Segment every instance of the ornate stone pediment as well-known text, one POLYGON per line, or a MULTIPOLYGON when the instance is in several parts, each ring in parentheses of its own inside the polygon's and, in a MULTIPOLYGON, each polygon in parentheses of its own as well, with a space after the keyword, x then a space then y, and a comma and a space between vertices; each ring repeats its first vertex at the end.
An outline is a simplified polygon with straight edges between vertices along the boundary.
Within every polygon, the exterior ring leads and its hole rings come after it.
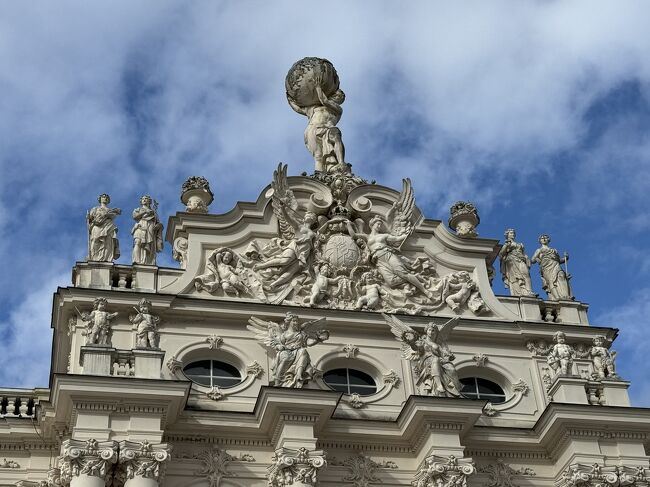
POLYGON ((198 295, 208 298, 226 297, 270 303, 337 309, 355 309, 423 315, 442 313, 493 316, 516 318, 494 296, 489 284, 487 264, 494 260, 497 243, 489 240, 462 239, 447 231, 440 221, 425 219, 416 205, 411 182, 405 178, 400 192, 379 185, 369 184, 352 174, 349 167, 338 172, 309 176, 287 177, 287 166, 280 165, 273 174, 272 183, 262 193, 256 203, 238 203, 234 209, 222 215, 180 213, 171 218, 167 238, 171 242, 181 239, 187 241, 183 274, 162 288, 163 292, 198 295))

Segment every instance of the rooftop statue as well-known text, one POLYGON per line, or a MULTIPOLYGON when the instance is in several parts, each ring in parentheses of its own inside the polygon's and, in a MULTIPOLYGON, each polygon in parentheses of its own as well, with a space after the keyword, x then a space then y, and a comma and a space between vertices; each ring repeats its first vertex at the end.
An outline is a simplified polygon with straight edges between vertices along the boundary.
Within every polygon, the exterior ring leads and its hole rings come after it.
POLYGON ((560 264, 566 263, 569 258, 567 253, 562 257, 560 257, 558 251, 548 245, 551 241, 550 236, 546 234, 542 234, 539 238, 540 248, 536 250, 531 259, 532 263, 539 263, 543 289, 545 290, 550 300, 569 300, 573 299, 569 284, 570 278, 560 264))
POLYGON ((140 200, 140 206, 133 211, 133 218, 136 222, 132 228, 132 233, 134 240, 134 245, 132 255, 133 263, 137 264, 156 265, 156 254, 162 251, 163 246, 162 225, 157 214, 157 203, 153 201, 149 195, 143 195, 140 200))
POLYGON ((104 193, 98 197, 99 206, 93 207, 87 214, 88 236, 89 240, 87 261, 91 261, 112 262, 120 257, 119 242, 117 238, 117 229, 114 220, 117 216, 121 214, 121 209, 117 208, 109 208, 110 196, 104 193))
POLYGON ((294 111, 308 118, 308 124, 305 130, 304 138, 307 148, 314 158, 316 171, 330 173, 336 171, 340 172, 349 171, 345 163, 345 152, 340 129, 336 126, 340 119, 343 111, 341 105, 345 99, 345 95, 339 87, 339 79, 335 68, 328 60, 314 57, 306 57, 295 63, 290 69, 285 80, 286 94, 289 104, 294 111))
POLYGON ((512 296, 535 296, 532 287, 530 272, 531 261, 525 253, 524 245, 515 241, 516 234, 514 229, 507 229, 504 233, 505 241, 499 253, 501 273, 505 287, 509 289, 512 296))

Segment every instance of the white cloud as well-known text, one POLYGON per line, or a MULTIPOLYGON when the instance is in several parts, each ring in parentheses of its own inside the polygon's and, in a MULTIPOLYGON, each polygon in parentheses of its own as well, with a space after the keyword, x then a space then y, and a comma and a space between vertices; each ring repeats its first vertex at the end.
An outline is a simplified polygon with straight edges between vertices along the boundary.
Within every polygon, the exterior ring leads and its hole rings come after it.
POLYGON ((637 290, 626 303, 612 309, 593 320, 594 323, 621 328, 619 337, 612 348, 618 350, 617 371, 624 379, 631 381, 630 394, 634 405, 650 407, 650 377, 647 372, 648 342, 647 338, 648 330, 648 318, 650 314, 650 287, 637 290))
MULTIPOLYGON (((10 312, 6 320, 0 321, 0 328, 2 335, 0 342, 0 357, 2 357, 2 367, 0 367, 0 384, 4 387, 44 387, 48 385, 52 339, 50 324, 52 312, 52 297, 58 286, 65 279, 64 274, 57 273, 53 270, 47 271, 42 281, 23 297, 19 305, 10 312)), ((61 261, 55 265, 58 269, 62 268, 61 261)))
MULTIPOLYGON (((627 81, 650 87, 650 41, 646 26, 650 3, 593 1, 555 2, 330 2, 327 7, 296 1, 199 2, 66 2, 4 5, 0 23, 0 220, 0 254, 12 256, 4 264, 11 279, 0 283, 0 299, 11 313, 27 313, 27 300, 36 300, 33 282, 44 282, 41 271, 53 258, 70 264, 85 254, 84 214, 100 192, 109 192, 124 214, 118 222, 124 250, 129 247, 130 212, 141 193, 150 193, 160 201, 162 216, 179 209, 179 184, 192 173, 208 177, 216 194, 215 211, 227 210, 238 200, 254 200, 279 160, 289 163, 292 174, 313 169, 301 137, 306 120, 290 110, 284 97, 284 75, 292 63, 303 56, 323 56, 334 61, 348 96, 341 125, 348 155, 358 174, 395 187, 405 175, 413 178, 419 203, 439 210, 428 216, 444 218, 450 201, 466 197, 478 201, 483 215, 495 201, 509 198, 509 185, 522 186, 537 175, 564 172, 603 191, 572 189, 579 211, 596 206, 606 218, 626 207, 625 219, 638 228, 649 228, 644 197, 650 190, 646 167, 650 159, 647 140, 627 134, 641 129, 632 125, 612 127, 600 143, 586 151, 581 145, 589 129, 588 108, 627 81), (555 161, 553 155, 566 152, 576 152, 568 169, 555 161), (622 163, 613 162, 616 153, 625 155, 622 163)), ((40 287, 47 297, 66 278, 40 287)), ((1 323, 0 334, 11 324, 1 323)))

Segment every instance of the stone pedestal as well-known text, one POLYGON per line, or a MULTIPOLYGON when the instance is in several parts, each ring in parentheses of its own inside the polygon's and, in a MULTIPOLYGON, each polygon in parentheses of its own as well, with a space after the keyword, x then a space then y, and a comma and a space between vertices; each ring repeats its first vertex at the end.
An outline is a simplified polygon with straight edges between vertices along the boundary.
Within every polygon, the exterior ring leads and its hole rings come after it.
POLYGON ((112 276, 114 264, 110 262, 83 262, 76 265, 73 269, 73 282, 76 287, 100 289, 111 289, 112 285, 112 276))
POLYGON ((618 380, 602 380, 603 392, 605 399, 605 405, 610 406, 620 406, 629 407, 630 405, 628 390, 630 384, 628 381, 618 380))
POLYGON ((543 319, 540 307, 541 299, 536 297, 530 296, 518 296, 521 317, 525 320, 533 320, 535 321, 543 319))
POLYGON ((164 351, 152 349, 141 349, 137 348, 132 351, 135 363, 135 377, 142 378, 161 379, 161 373, 162 363, 165 353, 164 351))
POLYGON ((580 404, 589 404, 586 390, 586 386, 589 381, 578 376, 559 375, 554 380, 549 390, 549 394, 554 402, 580 404))
POLYGON ((105 346, 89 345, 80 347, 80 357, 79 362, 83 369, 83 374, 90 375, 111 375, 113 360, 117 353, 115 348, 105 346))
POLYGON ((157 284, 157 277, 158 267, 149 265, 133 264, 133 277, 132 288, 137 290, 152 291, 156 292, 157 284))

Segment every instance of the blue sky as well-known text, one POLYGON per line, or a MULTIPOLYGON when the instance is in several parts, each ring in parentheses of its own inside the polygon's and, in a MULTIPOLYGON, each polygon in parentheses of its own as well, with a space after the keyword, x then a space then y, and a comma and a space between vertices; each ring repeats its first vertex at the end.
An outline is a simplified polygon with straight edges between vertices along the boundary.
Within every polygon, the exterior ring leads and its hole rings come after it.
MULTIPOLYGON (((513 226, 531 254, 541 232, 549 233, 559 251, 569 251, 574 293, 590 305, 591 323, 618 327, 619 373, 633 382, 631 393, 635 404, 650 406, 650 381, 646 367, 647 317, 650 313, 650 217, 648 211, 650 184, 650 38, 647 34, 650 3, 641 1, 445 2, 331 1, 326 4, 300 1, 170 2, 160 0, 131 2, 41 2, 4 4, 0 17, 0 251, 4 257, 0 293, 0 385, 46 386, 49 363, 51 298, 57 286, 69 285, 72 265, 86 254, 84 213, 106 191, 125 214, 118 220, 124 256, 119 262, 128 262, 130 215, 141 194, 150 193, 159 201, 162 220, 181 208, 178 189, 187 175, 206 175, 217 197, 211 211, 227 211, 238 200, 255 200, 279 161, 287 162, 292 175, 313 169, 302 141, 305 120, 290 109, 284 96, 284 75, 293 62, 305 56, 327 57, 337 66, 347 98, 341 123, 347 155, 357 174, 397 188, 402 177, 413 178, 417 200, 427 217, 446 220, 450 204, 459 198, 475 201, 481 214, 480 235, 500 239, 504 229, 513 226)), ((168 243, 160 264, 174 265, 168 243)), ((536 268, 532 276, 541 294, 536 268)), ((504 293, 499 278, 494 291, 504 293)))

